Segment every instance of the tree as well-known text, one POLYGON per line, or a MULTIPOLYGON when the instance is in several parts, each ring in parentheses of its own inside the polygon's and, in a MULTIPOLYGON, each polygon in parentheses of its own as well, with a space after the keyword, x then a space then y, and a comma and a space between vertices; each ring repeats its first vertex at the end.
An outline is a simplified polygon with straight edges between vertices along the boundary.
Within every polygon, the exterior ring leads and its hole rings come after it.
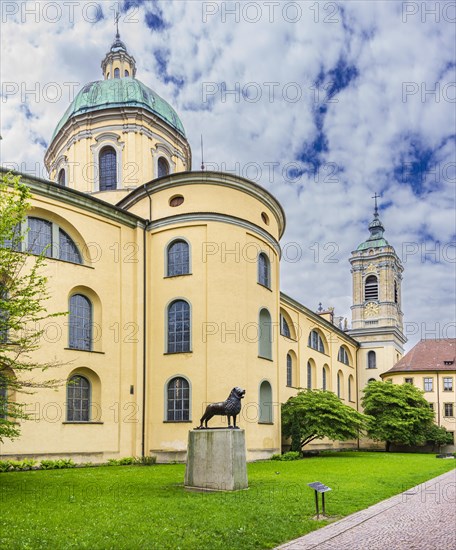
POLYGON ((372 381, 366 386, 362 400, 362 405, 365 413, 374 418, 369 422, 368 434, 372 439, 386 442, 386 451, 389 451, 392 443, 414 446, 424 443, 427 439, 426 434, 433 424, 434 412, 430 409, 428 401, 424 397, 424 392, 413 385, 407 383, 400 385, 389 382, 372 381))
POLYGON ((56 380, 36 380, 31 376, 36 369, 43 371, 57 363, 38 363, 33 357, 33 352, 39 348, 44 329, 42 321, 63 314, 57 313, 51 314, 47 312, 46 301, 49 297, 46 287, 47 279, 40 273, 45 264, 45 250, 39 255, 33 255, 25 250, 23 228, 30 205, 31 194, 27 186, 20 181, 20 177, 7 173, 0 178, 0 443, 4 438, 13 439, 21 433, 16 420, 28 418, 21 403, 16 400, 17 393, 33 393, 35 389, 54 387, 60 383, 56 380))
POLYGON ((282 432, 285 437, 291 437, 292 442, 291 451, 302 451, 303 447, 314 440, 326 437, 332 440, 338 440, 342 441, 357 438, 360 431, 366 428, 368 418, 354 409, 344 404, 334 393, 324 390, 303 390, 282 405, 282 432))
POLYGON ((449 445, 453 444, 453 434, 447 431, 446 428, 437 425, 433 423, 429 428, 425 435, 426 441, 433 444, 434 449, 436 446, 440 447, 445 445, 449 445))

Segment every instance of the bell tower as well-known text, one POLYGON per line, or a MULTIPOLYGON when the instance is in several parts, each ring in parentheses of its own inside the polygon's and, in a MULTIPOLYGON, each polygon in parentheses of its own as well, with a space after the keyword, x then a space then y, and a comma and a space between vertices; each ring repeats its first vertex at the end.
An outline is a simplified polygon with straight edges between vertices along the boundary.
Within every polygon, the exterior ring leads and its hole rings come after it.
POLYGON ((375 194, 375 204, 374 217, 369 226, 370 236, 353 251, 350 260, 353 285, 352 328, 348 333, 360 343, 358 354, 358 386, 360 393, 371 379, 380 380, 380 374, 390 369, 404 354, 403 345, 406 341, 403 331, 402 294, 401 289, 403 266, 394 249, 384 237, 384 227, 379 217, 377 200, 379 195, 375 194))

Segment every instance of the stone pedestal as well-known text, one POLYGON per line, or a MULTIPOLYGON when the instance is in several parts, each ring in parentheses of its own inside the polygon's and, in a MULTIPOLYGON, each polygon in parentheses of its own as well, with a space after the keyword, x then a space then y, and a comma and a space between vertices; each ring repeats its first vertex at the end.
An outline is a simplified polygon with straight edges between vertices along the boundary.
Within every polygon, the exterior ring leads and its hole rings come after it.
POLYGON ((189 432, 186 469, 185 476, 185 487, 190 488, 211 491, 234 491, 248 488, 246 461, 245 434, 244 430, 230 429, 202 429, 189 432))

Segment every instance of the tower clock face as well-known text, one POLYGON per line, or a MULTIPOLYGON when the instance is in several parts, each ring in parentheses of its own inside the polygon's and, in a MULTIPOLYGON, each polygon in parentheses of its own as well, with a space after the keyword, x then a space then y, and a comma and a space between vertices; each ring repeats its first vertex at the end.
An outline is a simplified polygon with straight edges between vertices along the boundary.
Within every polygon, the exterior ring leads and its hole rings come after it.
POLYGON ((379 308, 378 304, 371 302, 367 304, 366 304, 364 309, 364 313, 365 317, 373 317, 379 314, 379 308))

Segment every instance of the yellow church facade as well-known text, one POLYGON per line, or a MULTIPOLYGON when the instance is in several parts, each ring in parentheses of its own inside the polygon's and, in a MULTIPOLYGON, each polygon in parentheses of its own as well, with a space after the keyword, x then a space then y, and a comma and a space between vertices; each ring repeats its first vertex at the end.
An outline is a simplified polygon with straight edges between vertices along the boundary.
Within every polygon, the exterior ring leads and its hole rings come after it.
MULTIPOLYGON (((47 322, 37 358, 42 361, 58 360, 58 371, 41 375, 62 380, 58 390, 44 389, 23 398, 32 419, 21 423, 21 437, 1 444, 0 457, 71 457, 76 461, 100 462, 125 456, 155 456, 161 462, 185 460, 188 431, 197 426, 207 403, 225 399, 235 385, 247 390, 238 424, 245 430, 248 460, 267 458, 282 449, 280 406, 300 388, 333 390, 347 405, 360 409, 361 390, 372 378, 377 380, 402 357, 404 338, 402 328, 401 293, 402 266, 392 247, 385 241, 377 210, 369 229, 371 236, 352 253, 353 293, 353 324, 350 330, 339 323, 332 310, 314 312, 280 291, 280 242, 286 224, 284 209, 268 191, 252 181, 226 173, 192 170, 191 151, 183 125, 173 108, 136 78, 135 61, 118 35, 102 63, 103 80, 90 83, 80 91, 57 126, 44 159, 50 180, 22 176, 33 192, 33 205, 24 228, 28 250, 48 255, 46 270, 51 297, 48 311, 70 313, 47 322)), ((357 447, 356 441, 339 444, 319 440, 311 448, 357 447)))

